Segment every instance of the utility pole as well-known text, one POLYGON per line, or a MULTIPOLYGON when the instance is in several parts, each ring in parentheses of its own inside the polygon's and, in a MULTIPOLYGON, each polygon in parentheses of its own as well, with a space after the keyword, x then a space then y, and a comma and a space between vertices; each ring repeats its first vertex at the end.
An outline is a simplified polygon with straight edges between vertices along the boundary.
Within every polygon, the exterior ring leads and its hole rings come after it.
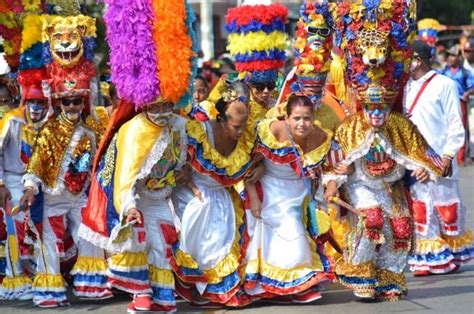
POLYGON ((204 61, 211 60, 214 56, 214 41, 213 18, 213 7, 212 0, 202 0, 200 3, 200 21, 201 41, 201 45, 203 56, 204 61))

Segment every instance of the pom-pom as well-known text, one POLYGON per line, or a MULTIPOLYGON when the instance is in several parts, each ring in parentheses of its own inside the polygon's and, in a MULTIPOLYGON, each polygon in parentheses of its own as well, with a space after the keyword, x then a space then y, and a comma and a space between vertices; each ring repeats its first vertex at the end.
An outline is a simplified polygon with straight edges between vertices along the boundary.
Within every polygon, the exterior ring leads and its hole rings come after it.
POLYGON ((286 56, 285 53, 287 36, 285 32, 285 24, 287 20, 288 11, 287 8, 280 4, 274 4, 270 5, 257 5, 253 6, 245 5, 235 8, 229 10, 226 16, 227 29, 230 34, 228 37, 228 49, 236 61, 236 68, 240 73, 248 72, 254 82, 258 77, 258 82, 265 82, 264 79, 275 80, 277 76, 276 71, 280 68, 284 66, 286 56), (259 74, 257 72, 266 72, 259 74))
POLYGON ((48 79, 48 75, 46 70, 45 68, 42 68, 38 69, 28 69, 20 72, 17 78, 18 83, 20 84, 22 88, 27 88, 25 87, 32 86, 41 87, 43 81, 48 79))

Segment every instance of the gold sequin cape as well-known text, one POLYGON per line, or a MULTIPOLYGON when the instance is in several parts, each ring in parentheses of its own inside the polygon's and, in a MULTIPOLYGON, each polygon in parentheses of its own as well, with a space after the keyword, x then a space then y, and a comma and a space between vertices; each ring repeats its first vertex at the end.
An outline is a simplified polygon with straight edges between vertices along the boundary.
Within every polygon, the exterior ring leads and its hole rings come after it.
MULTIPOLYGON (((172 132, 181 129, 181 139, 185 138, 184 119, 180 117, 173 117, 177 121, 171 130, 167 127, 161 127, 151 122, 143 112, 122 125, 110 143, 106 152, 100 161, 96 171, 93 175, 90 188, 88 204, 83 213, 83 220, 79 233, 83 238, 100 247, 118 252, 130 249, 131 241, 130 234, 123 235, 129 231, 125 226, 125 214, 134 204, 136 182, 148 176, 152 168, 158 161, 169 144, 172 132)), ((186 141, 180 140, 184 145, 180 158, 181 162, 180 167, 184 163, 186 154, 186 141)))
POLYGON ((421 167, 426 169, 430 174, 430 178, 434 180, 441 175, 441 169, 437 167, 429 157, 428 152, 430 149, 426 141, 413 123, 403 115, 393 111, 390 113, 386 122, 383 126, 377 129, 373 127, 369 124, 364 116, 363 111, 359 111, 352 116, 348 117, 338 128, 335 134, 335 139, 339 144, 344 154, 344 160, 341 162, 348 165, 367 154, 374 140, 375 133, 384 138, 392 146, 388 147, 384 147, 385 152, 389 154, 396 162, 402 165, 409 170, 415 170, 421 167))
MULTIPOLYGON (((41 185, 42 191, 52 195, 61 195, 68 184, 66 181, 65 176, 69 169, 70 164, 76 159, 86 154, 90 154, 87 167, 90 168, 93 157, 95 153, 97 142, 97 136, 95 132, 84 123, 82 121, 75 125, 69 122, 60 116, 48 121, 38 135, 34 149, 27 168, 27 172, 24 178, 25 186, 36 186, 41 185)), ((81 194, 87 185, 87 182, 80 193, 75 192, 72 194, 81 194)))

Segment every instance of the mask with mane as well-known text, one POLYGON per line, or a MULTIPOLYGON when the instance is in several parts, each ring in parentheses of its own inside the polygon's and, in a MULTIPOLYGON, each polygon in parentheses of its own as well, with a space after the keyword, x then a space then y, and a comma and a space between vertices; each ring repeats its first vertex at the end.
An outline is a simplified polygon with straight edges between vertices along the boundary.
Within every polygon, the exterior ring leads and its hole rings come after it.
POLYGON ((96 32, 95 19, 82 15, 76 16, 67 16, 69 17, 54 16, 46 18, 44 26, 45 30, 44 33, 46 44, 46 55, 55 62, 64 67, 71 67, 77 65, 81 58, 85 57, 88 61, 92 61, 95 47, 94 37, 96 36, 96 32))

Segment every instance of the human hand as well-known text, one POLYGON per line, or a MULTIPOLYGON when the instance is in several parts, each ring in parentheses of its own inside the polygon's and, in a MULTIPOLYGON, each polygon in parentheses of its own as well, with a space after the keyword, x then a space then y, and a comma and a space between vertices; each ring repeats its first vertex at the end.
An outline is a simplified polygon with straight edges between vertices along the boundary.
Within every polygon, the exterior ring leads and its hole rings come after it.
POLYGON ((411 176, 416 178, 416 180, 422 183, 424 183, 428 181, 429 179, 429 175, 428 171, 424 168, 419 168, 414 171, 413 172, 411 176))

